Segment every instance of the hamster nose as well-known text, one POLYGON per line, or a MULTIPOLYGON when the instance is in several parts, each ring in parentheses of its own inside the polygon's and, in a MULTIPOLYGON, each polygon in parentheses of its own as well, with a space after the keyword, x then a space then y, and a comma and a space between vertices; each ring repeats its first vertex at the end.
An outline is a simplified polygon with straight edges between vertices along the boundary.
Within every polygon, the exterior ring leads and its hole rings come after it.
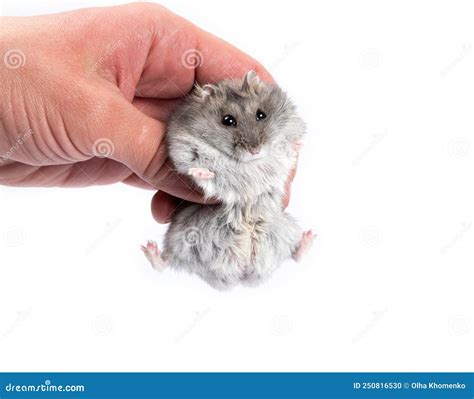
POLYGON ((260 146, 256 147, 253 147, 249 148, 249 152, 254 155, 256 155, 260 152, 261 148, 260 146))

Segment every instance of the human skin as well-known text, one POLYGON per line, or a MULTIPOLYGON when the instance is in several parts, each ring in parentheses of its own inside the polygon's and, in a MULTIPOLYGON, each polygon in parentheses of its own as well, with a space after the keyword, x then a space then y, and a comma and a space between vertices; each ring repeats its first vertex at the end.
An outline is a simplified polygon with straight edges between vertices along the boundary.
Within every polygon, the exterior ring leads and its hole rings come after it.
MULTIPOLYGON (((227 78, 240 78, 250 70, 255 70, 261 79, 271 82, 273 78, 258 62, 236 48, 156 4, 135 3, 118 7, 86 9, 60 14, 30 17, 1 17, 0 25, 0 91, 2 99, 0 106, 0 184, 14 186, 48 186, 79 187, 120 182, 147 189, 159 189, 152 201, 152 214, 158 222, 166 222, 183 201, 203 202, 203 198, 187 177, 176 174, 168 158, 164 140, 167 120, 181 98, 191 90, 194 84, 214 83, 227 78)), ((289 180, 284 206, 288 204, 290 183, 294 176, 294 171, 289 180)))

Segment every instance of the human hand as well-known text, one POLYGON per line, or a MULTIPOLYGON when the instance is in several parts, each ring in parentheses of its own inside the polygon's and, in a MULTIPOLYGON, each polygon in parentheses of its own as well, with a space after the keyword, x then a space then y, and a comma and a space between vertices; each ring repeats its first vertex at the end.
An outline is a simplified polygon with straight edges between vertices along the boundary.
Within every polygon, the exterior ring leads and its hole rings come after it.
POLYGON ((82 10, 61 14, 26 18, 2 17, 2 25, 0 50, 4 63, 0 65, 0 90, 2 97, 0 108, 0 184, 17 186, 84 186, 122 182, 144 188, 159 189, 152 202, 152 211, 157 221, 166 221, 182 200, 202 202, 202 196, 185 176, 177 175, 167 158, 166 148, 163 144, 167 120, 181 97, 187 94, 195 83, 216 82, 226 78, 240 77, 250 70, 255 70, 263 80, 272 81, 271 77, 259 63, 237 49, 160 6, 152 4, 132 4, 123 6, 82 10))

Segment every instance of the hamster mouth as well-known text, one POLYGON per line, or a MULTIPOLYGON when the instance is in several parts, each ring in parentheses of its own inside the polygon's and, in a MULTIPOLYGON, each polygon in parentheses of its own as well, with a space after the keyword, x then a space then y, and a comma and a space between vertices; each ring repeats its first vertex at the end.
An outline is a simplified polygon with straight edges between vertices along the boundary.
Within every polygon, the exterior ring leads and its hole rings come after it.
POLYGON ((262 148, 261 151, 256 154, 252 154, 252 153, 247 151, 239 153, 238 159, 242 162, 247 163, 256 161, 265 157, 267 152, 266 149, 262 148))

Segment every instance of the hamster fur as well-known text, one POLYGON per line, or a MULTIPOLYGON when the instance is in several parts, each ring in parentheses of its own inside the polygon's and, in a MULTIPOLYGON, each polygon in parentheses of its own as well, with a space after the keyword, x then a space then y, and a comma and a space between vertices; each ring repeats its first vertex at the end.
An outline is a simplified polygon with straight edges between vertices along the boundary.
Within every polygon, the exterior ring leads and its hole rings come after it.
POLYGON ((167 267, 182 269, 198 275, 215 288, 227 288, 238 284, 255 285, 265 280, 286 260, 292 258, 296 260, 311 246, 313 235, 311 231, 303 232, 292 216, 282 210, 282 200, 290 171, 294 167, 300 141, 305 132, 305 124, 298 115, 294 105, 278 86, 264 83, 252 70, 243 79, 223 81, 215 85, 196 86, 174 113, 170 120, 166 137, 170 158, 179 173, 188 175, 208 198, 213 197, 221 202, 216 205, 191 204, 176 212, 167 231, 162 253, 153 241, 142 249, 157 270, 167 267))

